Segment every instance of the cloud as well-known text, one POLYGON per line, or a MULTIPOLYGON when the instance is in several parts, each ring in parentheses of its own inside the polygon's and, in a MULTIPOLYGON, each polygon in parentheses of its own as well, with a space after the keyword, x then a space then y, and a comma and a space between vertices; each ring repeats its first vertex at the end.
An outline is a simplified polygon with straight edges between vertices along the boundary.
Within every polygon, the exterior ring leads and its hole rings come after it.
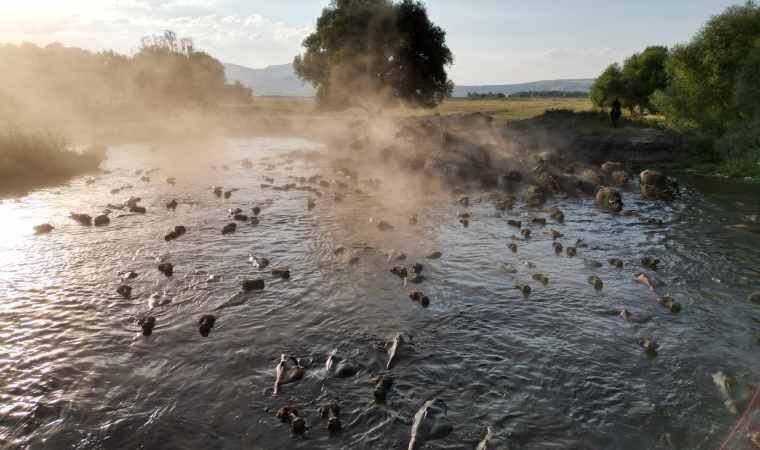
MULTIPOLYGON (((16 42, 29 41, 41 45, 53 42, 95 50, 111 49, 124 53, 132 53, 137 49, 141 37, 171 29, 180 36, 193 38, 197 48, 206 51, 224 62, 232 62, 257 67, 291 61, 294 56, 299 53, 302 40, 311 30, 307 27, 299 27, 272 20, 259 14, 225 14, 218 0, 111 0, 94 3, 90 0, 75 0, 64 8, 60 8, 54 3, 47 3, 44 14, 37 10, 20 8, 0 18, 0 42, 16 42)), ((37 3, 51 0, 30 0, 37 3)))

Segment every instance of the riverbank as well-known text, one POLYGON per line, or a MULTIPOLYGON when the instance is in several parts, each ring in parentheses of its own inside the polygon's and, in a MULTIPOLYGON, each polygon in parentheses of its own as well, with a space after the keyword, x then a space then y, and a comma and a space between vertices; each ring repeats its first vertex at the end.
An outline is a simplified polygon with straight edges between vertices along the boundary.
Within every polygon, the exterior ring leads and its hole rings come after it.
POLYGON ((82 174, 96 171, 104 157, 105 148, 90 147, 82 151, 71 149, 64 139, 49 133, 29 131, 24 132, 13 129, 0 130, 0 197, 22 193, 35 188, 62 182, 71 177, 82 174))

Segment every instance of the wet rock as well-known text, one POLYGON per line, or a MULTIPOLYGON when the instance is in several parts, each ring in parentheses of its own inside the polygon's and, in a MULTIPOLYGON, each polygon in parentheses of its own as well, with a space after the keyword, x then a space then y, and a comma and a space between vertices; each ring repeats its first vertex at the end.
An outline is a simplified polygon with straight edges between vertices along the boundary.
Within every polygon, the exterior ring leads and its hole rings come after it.
POLYGON ((254 280, 243 280, 242 287, 243 291, 248 291, 261 290, 265 289, 265 281, 262 279, 256 279, 254 280))
POLYGON ((208 275, 207 280, 208 283, 213 283, 221 281, 221 276, 213 274, 209 274, 211 275, 208 275))
POLYGON ((548 285, 549 281, 548 277, 543 274, 539 273, 537 273, 532 275, 532 278, 537 281, 541 283, 545 286, 548 285))
POLYGON ((593 275, 588 277, 588 282, 593 286, 595 290, 599 291, 603 289, 603 283, 601 279, 598 277, 593 275))
POLYGON ((258 216, 260 214, 261 210, 261 208, 257 206, 254 206, 252 209, 252 213, 254 216, 258 216))
POLYGON ((308 198, 307 203, 307 208, 310 210, 314 209, 316 206, 316 202, 314 199, 310 198, 308 198))
POLYGON ((175 185, 176 183, 176 178, 174 177, 167 177, 165 180, 166 183, 170 185, 175 185))
POLYGON ((434 251, 432 252, 425 257, 428 259, 438 259, 442 257, 442 253, 439 251, 434 251))
POLYGON ((110 223, 110 219, 108 215, 102 214, 97 216, 93 219, 93 224, 96 226, 102 226, 107 225, 110 223))
POLYGON ((469 226, 469 220, 467 219, 460 219, 459 221, 465 228, 469 226))
POLYGON ((336 255, 336 256, 344 253, 346 249, 342 246, 339 246, 333 250, 333 254, 336 255))
POLYGON ((619 313, 618 316, 622 318, 627 321, 628 321, 631 319, 632 315, 627 309, 623 308, 622 308, 619 313))
POLYGON ((471 217, 470 213, 466 212, 461 212, 463 213, 459 213, 458 216, 461 219, 468 219, 471 217))
POLYGON ((90 215, 81 213, 70 213, 69 217, 79 223, 83 225, 88 226, 92 225, 92 218, 90 215))
POLYGON ((658 199, 669 200, 673 197, 675 190, 675 183, 660 172, 653 170, 645 170, 640 173, 640 189, 642 197, 648 199, 658 199))
POLYGON ((414 214, 409 217, 409 224, 412 225, 416 225, 418 222, 418 218, 417 214, 414 214))
POLYGON ((241 166, 246 169, 250 169, 253 168, 253 163, 248 159, 246 158, 241 161, 241 166))
POLYGON ((653 270, 656 270, 659 263, 659 259, 650 256, 646 256, 641 259, 641 262, 642 266, 649 268, 653 270))
POLYGON ((545 226, 546 224, 546 219, 544 218, 533 218, 531 221, 532 224, 536 225, 545 226))
POLYGON ((383 403, 385 400, 389 391, 393 384, 393 378, 387 375, 380 375, 373 380, 374 384, 373 394, 375 399, 378 403, 383 403))
POLYGON ((270 265, 270 261, 268 258, 255 256, 251 255, 253 256, 249 256, 249 262, 255 269, 259 270, 263 270, 270 265))
POLYGON ((560 255, 563 251, 563 245, 559 242, 554 241, 552 244, 553 247, 556 255, 560 255))
POLYGON ((577 254, 577 248, 572 246, 568 246, 566 249, 567 256, 570 257, 575 257, 577 254))
POLYGON ((748 298, 749 302, 756 304, 760 304, 760 292, 756 292, 751 294, 750 294, 748 298))
POLYGON ((527 284, 515 283, 514 288, 519 290, 524 296, 526 296, 530 295, 531 291, 531 287, 527 284))
POLYGON ((143 317, 138 320, 138 324, 142 329, 142 334, 145 336, 151 336, 154 328, 155 328, 156 320, 154 316, 147 316, 143 317))
POLYGON ((462 205, 462 206, 467 207, 470 205, 470 198, 466 196, 462 196, 457 202, 462 205))
POLYGON ((619 269, 621 269, 624 267, 624 263, 621 259, 617 258, 609 258, 608 261, 609 265, 615 267, 619 269))
POLYGON ((529 229, 521 229, 520 231, 523 238, 528 239, 531 237, 531 230, 529 229))
POLYGON ((213 315, 207 314, 209 315, 204 315, 200 318, 198 322, 199 326, 199 332, 203 337, 207 337, 214 326, 217 318, 213 315))
POLYGON ((522 226, 522 222, 518 220, 514 220, 510 219, 506 221, 509 226, 517 227, 515 228, 521 228, 522 226))
POLYGON ((134 213, 141 214, 145 214, 147 211, 145 207, 135 205, 129 207, 129 212, 134 213))
POLYGON ((637 280, 638 281, 653 290, 654 290, 654 288, 655 282, 646 274, 643 273, 639 273, 635 275, 637 280))
POLYGON ((36 235, 45 234, 50 232, 55 229, 54 228, 51 224, 46 223, 44 224, 38 225, 33 228, 36 235))
POLYGON ((123 297, 127 299, 131 299, 132 289, 132 287, 127 285, 122 285, 117 288, 117 293, 123 297))
POLYGON ((559 223, 564 223, 565 219, 565 217, 564 213, 560 209, 555 207, 556 208, 551 208, 549 211, 549 217, 553 220, 559 223))
POLYGON ((246 215, 238 213, 233 216, 233 219, 239 221, 248 221, 249 219, 250 218, 246 215))
POLYGON ((595 196, 595 204, 599 207, 616 213, 621 211, 623 207, 622 197, 618 191, 608 187, 600 187, 595 196))
POLYGON ((563 234, 552 228, 553 229, 550 229, 548 233, 550 238, 553 240, 555 240, 563 236, 563 234))
POLYGON ((656 356, 657 354, 658 345, 652 337, 647 336, 640 338, 639 343, 642 348, 643 348, 645 353, 651 356, 656 356))
POLYGON ((658 303, 667 309, 674 314, 679 314, 682 309, 681 304, 676 302, 669 296, 663 296, 658 299, 658 303))
POLYGON ((212 190, 215 196, 217 197, 221 197, 223 194, 223 188, 219 186, 212 186, 212 190))
POLYGON ((170 277, 173 275, 173 271, 174 267, 171 263, 162 263, 158 265, 158 270, 165 275, 165 276, 170 277))
POLYGON ((427 441, 444 438, 453 431, 453 428, 446 419, 447 407, 446 403, 439 399, 433 399, 425 402, 415 415, 413 420, 408 450, 420 450, 427 441))
POLYGON ((505 196, 501 196, 495 200, 495 205, 496 209, 501 211, 510 210, 514 207, 515 199, 514 197, 507 195, 505 196))
POLYGON ((340 409, 336 403, 333 402, 322 406, 319 410, 320 415, 323 419, 327 419, 327 428, 330 433, 338 433, 341 429, 341 423, 339 417, 340 409))
POLYGON ((546 199, 546 193, 544 188, 534 185, 530 185, 523 194, 522 198, 524 203, 529 207, 541 207, 545 203, 546 199))
POLYGON ((234 191, 232 190, 227 190, 229 191, 225 191, 224 194, 223 193, 225 199, 229 199, 234 191))
POLYGON ((149 176, 143 176, 139 179, 143 182, 146 183, 150 183, 151 179, 149 176))
POLYGON ((285 280, 290 279, 290 271, 287 269, 273 269, 271 272, 272 276, 285 280))
POLYGON ((165 241, 170 241, 178 238, 186 233, 186 227, 179 225, 180 226, 175 226, 174 230, 171 231, 164 236, 165 241))
POLYGON ((426 307, 428 306, 430 302, 429 298, 420 291, 414 291, 409 295, 412 300, 420 304, 421 306, 426 307))
POLYGON ((255 226, 259 224, 260 223, 260 219, 258 217, 254 216, 255 217, 252 217, 249 223, 251 224, 249 225, 255 226))
POLYGON ((508 243, 507 246, 512 252, 512 253, 516 253, 517 251, 517 244, 515 243, 508 243))
POLYGON ((121 273, 121 277, 123 280, 127 280, 136 278, 140 275, 139 274, 133 271, 129 271, 122 274, 121 273))
POLYGON ((388 231, 393 229, 393 226, 388 223, 389 222, 384 221, 380 221, 377 225, 378 229, 381 231, 388 231))
POLYGON ((171 210, 176 210, 178 203, 175 198, 165 204, 166 209, 171 210))
POLYGON ((226 234, 230 234, 235 232, 237 227, 235 223, 229 223, 223 227, 221 231, 221 234, 226 235, 226 234))

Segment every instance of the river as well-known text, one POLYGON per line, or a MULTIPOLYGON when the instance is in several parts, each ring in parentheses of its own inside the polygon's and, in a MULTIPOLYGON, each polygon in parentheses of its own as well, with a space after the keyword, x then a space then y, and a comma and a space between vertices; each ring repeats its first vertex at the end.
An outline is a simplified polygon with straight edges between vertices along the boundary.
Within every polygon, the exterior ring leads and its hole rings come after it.
POLYGON ((245 138, 209 144, 199 157, 137 145, 111 147, 102 168, 110 170, 88 185, 85 177, 0 203, 0 441, 6 448, 143 449, 312 449, 406 449, 412 416, 425 401, 436 396, 446 402, 453 432, 423 448, 473 449, 489 425, 494 433, 494 449, 717 449, 740 417, 730 412, 712 376, 721 370, 737 379, 732 396, 740 406, 760 381, 760 306, 747 301, 750 293, 760 290, 760 197, 756 186, 681 179, 684 193, 671 203, 643 201, 635 190, 623 192, 625 209, 662 220, 662 224, 646 224, 636 215, 612 215, 594 208, 590 198, 569 198, 549 202, 565 211, 565 224, 527 225, 531 218, 547 215, 520 207, 502 214, 476 192, 468 209, 456 202, 457 196, 414 190, 421 199, 410 203, 398 182, 383 182, 377 191, 363 184, 355 186, 327 166, 325 159, 294 157, 291 151, 325 151, 318 145, 296 138, 245 138), (127 215, 115 210, 107 227, 85 227, 66 217, 73 211, 93 214, 132 195, 142 197, 148 213, 127 215), (282 386, 279 396, 272 396, 276 365, 283 352, 302 359, 307 368, 304 380, 282 386), (326 193, 321 198, 300 190, 273 190, 260 184, 284 185, 318 173, 350 184, 348 189, 316 187, 326 193), (323 368, 326 355, 335 348, 360 369, 353 378, 329 378, 323 368), (274 416, 278 407, 293 404, 309 426, 305 436, 296 436, 274 416), (332 399, 340 404, 343 429, 337 436, 328 433, 317 412, 320 405, 332 399), (157 327, 145 338, 134 319, 148 310, 148 297, 158 291, 171 303, 153 309, 157 327), (423 263, 424 282, 406 287, 389 269, 393 264, 423 263), (240 222, 234 234, 221 235, 231 207, 250 215, 253 205, 261 208, 259 225, 240 222), (560 230, 565 247, 583 239, 577 257, 555 256, 548 229, 560 230), (374 402, 372 377, 388 372, 395 380, 384 404, 374 402), (387 355, 381 346, 398 332, 406 338, 393 369, 385 371, 387 355), (532 232, 531 239, 518 239, 514 255, 507 247, 518 230, 505 222, 520 218, 532 232), (132 300, 117 295, 121 272, 135 271, 132 300), (218 319, 208 338, 198 334, 198 318, 213 313, 218 319), (659 345, 658 356, 646 356, 638 342, 642 336, 653 336, 659 345), (266 279, 265 290, 241 294, 242 279, 266 279), (663 283, 654 292, 634 279, 643 270, 663 283), (667 293, 684 308, 674 315, 656 301, 667 293), (250 255, 269 257, 272 267, 260 272, 247 261, 250 255), (427 309, 408 299, 412 289, 421 289, 431 300, 427 309), (167 243, 162 237, 177 224, 187 226, 187 234, 167 243), (237 189, 228 200, 212 195, 211 184, 237 189), (641 267, 639 262, 644 255, 660 258, 657 272, 641 267), (49 235, 34 235, 31 228, 47 221, 56 227, 49 235), (166 277, 155 268, 160 260, 174 263, 174 276, 166 277), (274 279, 268 270, 288 267, 290 280, 274 279), (406 253, 406 262, 387 261, 391 248, 406 253), (158 168, 147 184, 134 171, 158 168), (512 286, 519 281, 532 285, 527 298, 512 286), (599 275, 605 286, 596 292, 587 280, 599 275), (472 216, 466 228, 456 215, 466 209, 472 216), (626 262, 621 270, 606 263, 613 256, 626 262), (163 208, 170 198, 180 202, 175 212, 163 208), (549 277, 545 286, 531 278, 538 272, 549 277), (393 230, 379 231, 379 219, 394 225, 393 230), (633 314, 628 322, 617 314, 621 307, 633 314), (345 200, 337 203, 329 193, 343 191, 345 200), (441 259, 425 259, 434 249, 443 253, 441 259), (134 186, 112 195, 110 189, 129 184, 134 186), (307 210, 308 197, 316 198, 316 208, 307 210), (418 214, 418 225, 408 223, 410 213, 418 214), (176 176, 176 186, 163 182, 166 176, 176 176), (253 169, 241 166, 244 157, 253 161, 253 169), (222 278, 216 283, 206 281, 211 273, 222 278))

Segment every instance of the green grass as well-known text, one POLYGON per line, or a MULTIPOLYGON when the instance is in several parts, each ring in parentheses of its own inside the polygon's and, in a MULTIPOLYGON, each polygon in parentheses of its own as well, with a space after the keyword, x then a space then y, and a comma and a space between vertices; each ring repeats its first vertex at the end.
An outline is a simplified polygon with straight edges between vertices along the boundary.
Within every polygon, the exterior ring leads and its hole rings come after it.
POLYGON ((104 150, 96 149, 82 153, 70 150, 63 139, 49 133, 41 132, 21 131, 16 128, 0 129, 0 192, 11 192, 22 191, 47 184, 61 181, 72 176, 91 171, 96 170, 104 156, 104 150))

